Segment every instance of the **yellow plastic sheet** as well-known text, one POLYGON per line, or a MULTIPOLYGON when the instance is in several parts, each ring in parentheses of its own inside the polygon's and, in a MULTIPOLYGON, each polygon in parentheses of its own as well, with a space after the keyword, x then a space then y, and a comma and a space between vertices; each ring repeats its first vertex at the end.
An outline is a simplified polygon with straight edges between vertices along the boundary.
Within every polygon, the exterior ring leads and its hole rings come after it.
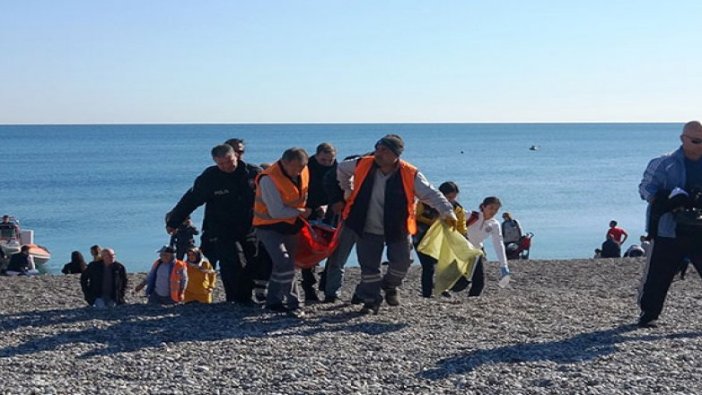
POLYGON ((439 220, 434 223, 428 230, 417 248, 421 252, 437 260, 437 264, 435 269, 434 288, 434 293, 437 295, 451 288, 463 275, 469 279, 472 277, 477 258, 484 254, 481 250, 475 247, 462 235, 439 220))

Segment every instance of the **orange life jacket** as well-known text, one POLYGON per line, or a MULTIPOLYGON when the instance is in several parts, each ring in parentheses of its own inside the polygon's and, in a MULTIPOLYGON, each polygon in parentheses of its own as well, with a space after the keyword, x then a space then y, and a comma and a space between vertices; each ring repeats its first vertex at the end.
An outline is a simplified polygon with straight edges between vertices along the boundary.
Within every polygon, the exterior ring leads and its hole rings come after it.
MULTIPOLYGON (((403 187, 406 198, 407 215, 406 231, 411 235, 417 234, 416 213, 416 201, 414 191, 414 184, 417 173, 417 168, 403 160, 399 160, 399 169, 403 187)), ((359 193, 363 184, 374 165, 374 157, 370 156, 359 158, 354 174, 354 189, 351 195, 346 202, 343 214, 344 221, 349 216, 355 200, 359 193)))
MULTIPOLYGON (((184 298, 185 288, 181 284, 184 274, 187 273, 187 264, 183 261, 176 259, 170 273, 169 279, 170 291, 170 295, 171 299, 175 302, 182 302, 184 298)), ((156 272, 158 264, 159 266, 160 259, 157 259, 152 266, 152 271, 156 272)), ((165 262, 160 263, 165 265, 165 262)))
POLYGON ((283 172, 282 167, 278 161, 257 176, 256 181, 257 188, 256 189, 254 208, 253 226, 269 225, 282 222, 291 224, 295 224, 297 217, 291 218, 273 218, 270 214, 262 198, 262 192, 259 186, 261 177, 266 176, 270 177, 280 194, 282 202, 287 206, 295 208, 305 208, 309 184, 309 172, 306 166, 300 174, 300 188, 287 176, 283 172))

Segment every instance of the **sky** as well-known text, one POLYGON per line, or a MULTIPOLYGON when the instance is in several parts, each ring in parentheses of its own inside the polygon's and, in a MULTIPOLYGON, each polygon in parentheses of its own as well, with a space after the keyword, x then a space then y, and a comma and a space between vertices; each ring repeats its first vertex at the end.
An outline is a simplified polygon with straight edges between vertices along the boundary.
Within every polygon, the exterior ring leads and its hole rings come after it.
POLYGON ((692 1, 468 1, 363 1, 230 1, 130 0, 70 1, 0 0, 0 124, 190 123, 567 122, 680 122, 702 118, 702 1, 692 1))

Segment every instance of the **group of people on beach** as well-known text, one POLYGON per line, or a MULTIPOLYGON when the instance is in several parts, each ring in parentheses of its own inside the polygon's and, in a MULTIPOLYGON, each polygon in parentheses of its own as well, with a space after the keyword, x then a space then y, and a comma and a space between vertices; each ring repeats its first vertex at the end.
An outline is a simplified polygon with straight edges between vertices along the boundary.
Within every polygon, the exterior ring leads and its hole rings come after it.
MULTIPOLYGON (((319 278, 314 267, 301 270, 304 302, 338 302, 346 261, 355 245, 361 270, 360 283, 356 286, 351 303, 362 305, 359 312, 377 314, 383 301, 392 307, 401 304, 398 290, 411 264, 411 248, 419 243, 429 227, 438 221, 479 247, 490 237, 499 263, 501 284, 506 285, 510 275, 502 232, 504 226, 516 240, 522 235, 520 225, 507 214, 503 225, 495 218, 502 205, 498 197, 486 197, 477 211, 467 213, 457 200, 460 188, 452 181, 443 182, 437 190, 416 167, 402 159, 404 141, 397 134, 388 134, 377 141, 371 152, 336 161, 336 149, 329 143, 319 144, 311 158, 303 148, 288 148, 276 162, 255 166, 244 161, 245 145, 242 139, 231 139, 212 148, 211 155, 215 165, 206 168, 166 216, 166 231, 173 236, 171 246, 162 247, 146 279, 134 288, 137 292, 145 288, 149 303, 170 304, 194 301, 211 303, 217 267, 224 287, 225 301, 243 305, 264 304, 268 310, 298 317, 304 316, 296 275, 296 255, 301 229, 311 223, 322 223, 337 229, 335 248, 331 249, 319 278), (205 208, 199 249, 194 244, 194 236, 199 233, 190 220, 191 213, 203 204, 205 208), (385 249, 388 261, 382 262, 385 249)), ((118 262, 112 249, 94 246, 93 261, 86 265, 78 251, 63 272, 80 271, 82 288, 87 302, 97 308, 124 303, 127 281, 124 266, 118 262)), ((474 262, 473 273, 455 284, 452 293, 467 288, 470 296, 480 296, 484 286, 486 260, 484 254, 474 262)), ((419 253, 422 270, 422 296, 432 297, 435 259, 419 253)), ((451 292, 442 292, 443 296, 450 297, 451 292)))
POLYGON ((594 259, 603 258, 612 258, 629 257, 633 258, 642 257, 650 255, 651 244, 647 236, 640 236, 640 244, 631 244, 622 256, 622 247, 628 238, 628 234, 626 230, 618 225, 618 221, 612 220, 606 233, 605 239, 600 248, 595 249, 594 259))

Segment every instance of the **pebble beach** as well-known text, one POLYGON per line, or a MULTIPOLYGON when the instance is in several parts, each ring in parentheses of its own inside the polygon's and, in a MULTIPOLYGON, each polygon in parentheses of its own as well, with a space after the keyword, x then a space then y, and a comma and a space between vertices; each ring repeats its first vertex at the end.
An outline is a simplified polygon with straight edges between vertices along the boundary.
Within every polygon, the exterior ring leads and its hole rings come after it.
MULTIPOLYGON (((450 301, 419 297, 420 268, 413 266, 401 290, 401 306, 382 306, 379 315, 358 315, 359 306, 343 303, 306 305, 307 318, 301 319, 221 302, 223 295, 220 283, 212 305, 148 306, 143 296, 129 293, 126 305, 108 311, 85 307, 77 275, 0 278, 0 394, 482 394, 702 394, 702 281, 691 267, 685 280, 673 282, 658 328, 637 329, 636 290, 644 264, 643 259, 618 259, 511 262, 512 282, 506 290, 496 287, 497 265, 488 265, 486 289, 481 297, 469 299, 460 293, 450 301)), ((348 301, 361 273, 357 267, 348 269, 342 299, 348 301)), ((146 275, 130 274, 130 290, 146 275)))

